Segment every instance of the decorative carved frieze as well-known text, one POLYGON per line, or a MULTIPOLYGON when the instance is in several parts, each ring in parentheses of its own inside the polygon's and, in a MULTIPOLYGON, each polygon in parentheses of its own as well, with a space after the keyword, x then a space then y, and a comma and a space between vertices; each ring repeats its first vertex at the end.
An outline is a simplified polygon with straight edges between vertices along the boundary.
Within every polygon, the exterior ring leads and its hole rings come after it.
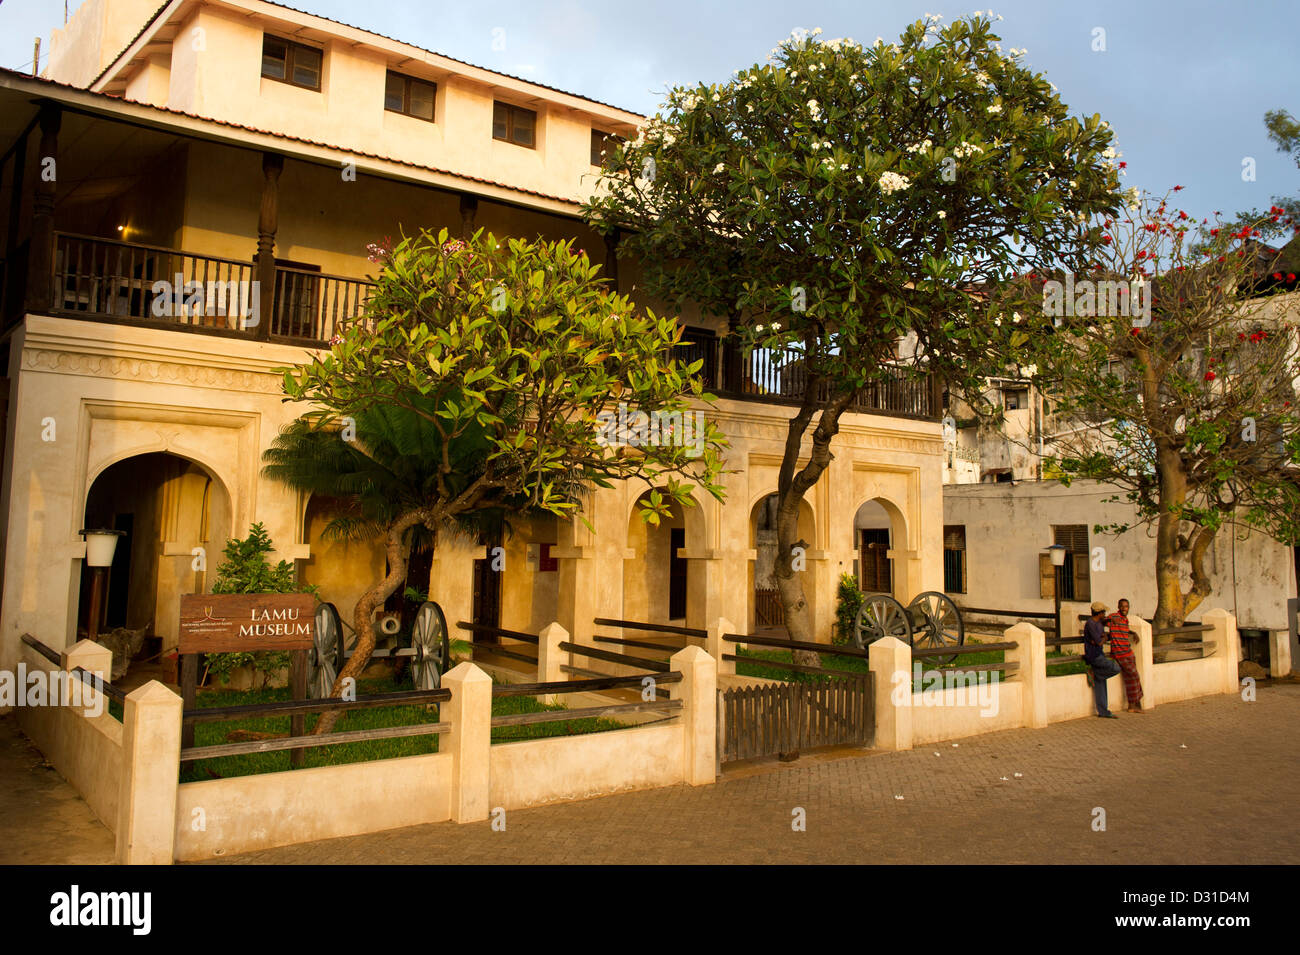
POLYGON ((246 393, 281 394, 283 381, 276 375, 213 366, 88 354, 61 350, 26 349, 23 356, 23 367, 28 370, 146 382, 153 382, 211 388, 246 393))

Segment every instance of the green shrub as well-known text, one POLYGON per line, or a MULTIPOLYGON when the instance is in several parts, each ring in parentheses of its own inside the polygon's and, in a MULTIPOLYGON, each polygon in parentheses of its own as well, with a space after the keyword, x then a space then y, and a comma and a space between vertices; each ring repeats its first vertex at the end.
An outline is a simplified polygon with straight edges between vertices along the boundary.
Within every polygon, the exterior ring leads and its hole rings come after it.
POLYGON ((850 573, 844 573, 840 576, 837 592, 837 601, 836 620, 833 637, 833 642, 837 644, 848 644, 853 642, 853 632, 855 619, 863 601, 863 594, 854 575, 850 573))

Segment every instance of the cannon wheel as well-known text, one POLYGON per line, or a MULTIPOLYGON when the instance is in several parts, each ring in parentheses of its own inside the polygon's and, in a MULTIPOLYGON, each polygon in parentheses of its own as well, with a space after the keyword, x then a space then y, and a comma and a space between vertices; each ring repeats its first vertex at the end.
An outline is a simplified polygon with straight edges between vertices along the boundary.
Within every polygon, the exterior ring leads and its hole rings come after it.
POLYGON ((907 612, 901 603, 890 595, 881 593, 864 594, 863 602, 855 619, 854 638, 857 646, 864 649, 875 641, 886 636, 892 636, 910 644, 912 640, 912 631, 907 612))
POLYGON ((450 639, 445 617, 437 602, 427 601, 418 609, 412 632, 412 648, 415 652, 412 664, 412 676, 414 688, 418 690, 430 690, 440 688, 441 675, 445 672, 450 656, 450 639))
POLYGON ((328 697, 344 661, 343 637, 341 621, 335 604, 327 602, 318 605, 315 611, 315 623, 312 648, 307 652, 308 672, 308 698, 318 699, 328 697))
MULTIPOLYGON (((940 592, 928 591, 917 595, 907 607, 914 632, 912 643, 915 649, 960 646, 964 643, 964 627, 959 608, 948 596, 940 592)), ((933 657, 929 659, 940 665, 946 665, 957 658, 956 654, 946 657, 933 657)))

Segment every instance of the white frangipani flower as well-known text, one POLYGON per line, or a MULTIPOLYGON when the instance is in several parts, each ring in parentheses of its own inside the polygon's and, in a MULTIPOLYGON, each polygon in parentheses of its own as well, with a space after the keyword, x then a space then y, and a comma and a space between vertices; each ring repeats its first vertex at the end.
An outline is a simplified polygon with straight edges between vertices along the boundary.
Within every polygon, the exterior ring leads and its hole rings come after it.
POLYGON ((879 176, 878 184, 882 191, 888 194, 910 188, 911 182, 908 178, 900 174, 890 171, 886 171, 879 176))

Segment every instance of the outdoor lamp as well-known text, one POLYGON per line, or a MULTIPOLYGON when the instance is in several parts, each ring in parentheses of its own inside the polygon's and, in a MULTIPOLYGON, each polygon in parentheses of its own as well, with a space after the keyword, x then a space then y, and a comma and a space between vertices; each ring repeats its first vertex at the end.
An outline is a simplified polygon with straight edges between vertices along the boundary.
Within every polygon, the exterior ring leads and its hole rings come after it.
POLYGON ((1046 548, 1051 560, 1054 570, 1054 584, 1053 589, 1054 605, 1055 637, 1062 637, 1063 629, 1061 625, 1061 569, 1064 565, 1067 549, 1064 545, 1052 544, 1046 548))
POLYGON ((98 635, 100 619, 102 613, 104 590, 104 579, 112 562, 119 537, 124 536, 124 530, 102 529, 84 529, 80 531, 87 543, 86 556, 86 565, 92 570, 90 602, 87 627, 88 639, 95 640, 98 635))
POLYGON ((79 533, 83 535, 87 543, 86 564, 92 568, 103 568, 111 565, 119 537, 124 535, 125 531, 108 529, 83 529, 79 533))

